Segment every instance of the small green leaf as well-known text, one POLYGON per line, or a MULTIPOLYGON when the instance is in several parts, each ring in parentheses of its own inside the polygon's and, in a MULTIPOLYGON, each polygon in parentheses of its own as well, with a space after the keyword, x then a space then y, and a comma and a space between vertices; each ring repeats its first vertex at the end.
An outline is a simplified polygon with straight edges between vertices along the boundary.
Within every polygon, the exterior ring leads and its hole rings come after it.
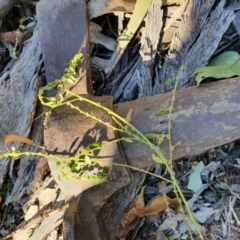
POLYGON ((61 163, 60 161, 57 161, 56 164, 57 167, 60 167, 61 163))
POLYGON ((168 110, 164 109, 163 109, 159 110, 159 111, 155 113, 155 116, 162 116, 166 114, 167 114, 168 110))
POLYGON ((56 102, 56 98, 54 97, 46 97, 46 101, 47 100, 50 102, 56 102))
POLYGON ((152 157, 153 161, 157 162, 158 163, 163 163, 161 159, 157 156, 154 154, 152 154, 152 157))
POLYGON ((95 142, 91 144, 92 146, 97 147, 101 147, 101 143, 99 142, 95 142))
POLYGON ((75 162, 74 161, 71 165, 71 171, 74 172, 78 170, 77 167, 78 169, 78 164, 75 162))
POLYGON ((123 138, 123 140, 129 143, 132 143, 134 141, 130 138, 123 138))
POLYGON ((167 79, 168 80, 164 83, 167 85, 170 85, 175 82, 175 78, 171 78, 167 79))
POLYGON ((89 156, 87 155, 86 154, 84 160, 85 158, 85 163, 91 165, 92 162, 89 156))
POLYGON ((58 180, 61 181, 61 177, 62 176, 58 175, 58 180))

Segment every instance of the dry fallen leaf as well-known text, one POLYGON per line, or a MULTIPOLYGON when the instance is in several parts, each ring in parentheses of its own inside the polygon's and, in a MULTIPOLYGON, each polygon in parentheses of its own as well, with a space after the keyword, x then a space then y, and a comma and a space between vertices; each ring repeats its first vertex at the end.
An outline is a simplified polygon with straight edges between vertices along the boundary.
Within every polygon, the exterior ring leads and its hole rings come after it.
POLYGON ((177 198, 173 199, 172 199, 167 196, 163 195, 164 196, 159 196, 153 199, 148 206, 144 207, 137 207, 133 208, 129 211, 131 214, 135 214, 140 217, 142 217, 146 215, 154 215, 159 213, 165 210, 169 207, 174 209, 177 213, 181 212, 181 207, 177 198))
POLYGON ((10 152, 8 148, 7 149, 7 144, 11 143, 12 142, 18 142, 27 144, 38 147, 42 149, 44 149, 44 147, 40 146, 39 145, 35 143, 31 140, 21 135, 9 134, 11 135, 6 136, 4 142, 5 148, 6 148, 8 152, 10 152))
POLYGON ((126 240, 125 239, 130 231, 135 228, 138 223, 140 218, 136 216, 135 216, 134 220, 127 225, 126 226, 126 227, 121 230, 119 234, 119 238, 122 240, 126 240))
POLYGON ((123 228, 120 233, 118 237, 122 238, 126 237, 129 231, 133 229, 137 224, 139 220, 139 217, 141 217, 149 215, 155 215, 165 210, 169 207, 174 209, 177 213, 181 212, 181 207, 177 198, 173 199, 172 199, 167 196, 163 195, 164 196, 159 196, 153 199, 148 206, 145 206, 143 200, 143 194, 144 188, 142 188, 141 193, 136 197, 134 202, 131 206, 129 212, 125 213, 121 221, 123 228))
POLYGON ((145 205, 143 197, 143 192, 144 194, 145 185, 143 188, 142 186, 141 192, 136 197, 133 203, 130 207, 130 211, 129 211, 123 215, 122 219, 121 220, 122 227, 124 228, 128 225, 136 218, 136 214, 131 214, 130 212, 132 208, 139 207, 144 207, 145 205))
POLYGON ((133 203, 130 207, 128 212, 124 214, 121 220, 122 228, 121 232, 119 233, 119 237, 122 238, 126 237, 129 232, 130 231, 135 228, 139 220, 139 218, 136 214, 132 213, 131 214, 131 209, 137 207, 144 207, 145 205, 143 197, 143 192, 144 194, 145 185, 143 188, 142 186, 141 192, 136 197, 133 203))

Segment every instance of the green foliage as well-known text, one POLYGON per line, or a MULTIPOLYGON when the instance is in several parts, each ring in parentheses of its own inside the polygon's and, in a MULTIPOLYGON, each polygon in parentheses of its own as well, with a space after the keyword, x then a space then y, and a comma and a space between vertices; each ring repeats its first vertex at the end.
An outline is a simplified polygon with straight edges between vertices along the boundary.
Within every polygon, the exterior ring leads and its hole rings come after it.
POLYGON ((163 109, 159 110, 159 111, 155 113, 155 116, 163 116, 167 114, 168 112, 168 110, 164 109, 163 109))
POLYGON ((165 82, 166 85, 170 85, 174 83, 176 79, 174 78, 170 78, 166 80, 168 81, 165 82))
POLYGON ((151 133, 149 134, 145 134, 146 138, 153 143, 155 142, 159 145, 161 144, 166 137, 166 134, 162 133, 163 134, 155 134, 151 133))
POLYGON ((2 188, 0 190, 0 195, 5 196, 7 196, 5 195, 13 189, 13 184, 11 180, 9 178, 2 186, 2 188))
POLYGON ((164 162, 162 162, 161 158, 160 158, 154 154, 152 154, 152 160, 156 162, 157 163, 161 164, 164 162))
POLYGON ((70 74, 68 75, 74 77, 74 78, 70 78, 69 81, 70 79, 70 84, 71 82, 72 84, 71 79, 74 83, 75 79, 73 79, 77 77, 78 71, 78 66, 79 62, 83 55, 81 54, 83 53, 77 53, 70 62, 69 67, 70 68, 65 69, 65 73, 68 74, 70 74))
POLYGON ((212 77, 217 79, 222 78, 229 78, 235 76, 240 76, 240 55, 236 52, 232 51, 228 51, 221 54, 209 62, 209 64, 205 67, 199 68, 198 67, 192 75, 197 74, 196 78, 197 84, 198 86, 205 78, 212 77))

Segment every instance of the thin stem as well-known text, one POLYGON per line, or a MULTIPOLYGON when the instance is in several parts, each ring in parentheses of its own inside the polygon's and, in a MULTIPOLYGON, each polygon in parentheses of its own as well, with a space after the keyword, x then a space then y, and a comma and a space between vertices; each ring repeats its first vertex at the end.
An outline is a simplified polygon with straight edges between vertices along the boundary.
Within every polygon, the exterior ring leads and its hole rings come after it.
POLYGON ((173 152, 174 148, 172 144, 172 132, 171 134, 172 126, 172 121, 174 106, 175 101, 176 93, 177 88, 180 77, 182 74, 183 69, 181 66, 178 76, 177 75, 176 79, 173 91, 172 92, 172 96, 171 103, 169 108, 168 121, 168 132, 169 150, 169 161, 171 169, 173 169, 172 163, 173 161, 173 152))

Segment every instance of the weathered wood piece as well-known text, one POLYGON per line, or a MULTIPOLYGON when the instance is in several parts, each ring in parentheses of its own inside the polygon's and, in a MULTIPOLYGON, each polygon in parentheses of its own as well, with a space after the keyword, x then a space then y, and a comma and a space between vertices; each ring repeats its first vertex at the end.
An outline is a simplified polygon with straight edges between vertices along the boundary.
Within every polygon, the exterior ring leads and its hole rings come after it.
POLYGON ((151 95, 152 91, 152 78, 154 70, 154 62, 156 55, 160 34, 162 28, 163 22, 162 20, 163 14, 161 7, 162 7, 161 1, 153 0, 151 4, 147 14, 145 18, 145 28, 142 29, 141 46, 139 53, 141 54, 138 60, 124 78, 121 83, 114 87, 111 94, 113 95, 115 101, 128 101, 133 100, 136 96, 136 92, 138 92, 138 98, 142 98, 151 95))
POLYGON ((108 49, 112 51, 114 51, 117 46, 117 42, 116 40, 101 33, 102 29, 103 28, 99 25, 91 21, 89 21, 89 29, 90 41, 91 43, 100 44, 104 46, 108 49))
MULTIPOLYGON (((173 145, 181 142, 180 146, 176 147, 173 156, 174 160, 187 156, 196 155, 215 147, 235 140, 240 137, 240 124, 239 120, 240 114, 240 100, 239 96, 240 86, 240 78, 233 78, 235 79, 224 80, 207 84, 204 84, 199 87, 193 87, 177 91, 176 100, 174 106, 172 135, 173 145)), ((144 133, 154 133, 156 134, 167 133, 168 116, 166 115, 161 117, 155 116, 155 113, 161 109, 168 109, 172 96, 170 92, 165 94, 154 96, 147 98, 125 103, 115 105, 115 111, 123 117, 126 117, 129 111, 131 111, 131 123, 144 133)), ((134 143, 130 144, 122 143, 124 152, 128 160, 129 164, 141 168, 147 167, 152 164, 151 155, 152 151, 148 147, 138 143, 134 143)), ((167 140, 160 147, 164 155, 168 157, 169 150, 167 140)))
POLYGON ((39 215, 24 223, 23 223, 21 227, 19 226, 15 231, 8 235, 1 239, 4 239, 2 240, 11 239, 15 240, 24 239, 33 240, 37 239, 41 240, 46 239, 46 236, 53 230, 62 223, 62 218, 67 207, 67 205, 60 208, 55 209, 45 214, 39 214, 39 215))
MULTIPOLYGON (((102 15, 105 14, 113 12, 129 12, 133 11, 135 6, 136 0, 127 0, 129 1, 123 0, 90 0, 87 5, 88 11, 88 15, 89 19, 91 19, 102 15)), ((183 1, 181 0, 162 0, 162 5, 168 5, 179 4, 183 1)))
MULTIPOLYGON (((77 93, 92 93, 92 88, 91 81, 87 81, 87 76, 90 77, 90 69, 88 68, 90 59, 88 55, 88 32, 86 16, 86 4, 84 1, 70 0, 65 0, 61 1, 55 0, 51 1, 43 0, 37 4, 37 15, 40 31, 40 38, 47 80, 49 82, 59 78, 64 74, 64 70, 68 67, 70 61, 77 52, 82 52, 83 57, 79 65, 81 71, 79 71, 79 80, 72 86, 72 90, 77 93)), ((52 95, 54 95, 54 91, 52 91, 52 95)))
POLYGON ((236 16, 233 22, 233 24, 239 36, 240 36, 240 11, 237 11, 236 14, 236 16))
POLYGON ((18 0, 10 0, 6 1, 4 0, 0 0, 0 20, 1 22, 4 18, 12 8, 13 8, 16 4, 17 6, 18 0))
MULTIPOLYGON (((77 111, 66 106, 64 107, 57 108, 52 111, 51 117, 44 131, 44 144, 47 151, 58 155, 64 157, 64 155, 73 155, 80 151, 85 147, 95 142, 101 142, 113 139, 116 137, 113 129, 109 128, 95 120, 88 118, 84 115, 82 115, 77 111)), ((48 162, 52 175, 59 186, 64 195, 66 200, 68 200, 72 197, 78 195, 85 190, 91 187, 99 184, 99 182, 82 180, 77 181, 71 180, 67 180, 62 177, 61 182, 58 177, 59 173, 59 170, 56 165, 56 159, 49 157, 48 162)), ((100 167, 110 167, 113 160, 114 160, 120 163, 126 163, 120 152, 119 153, 117 144, 116 143, 110 146, 103 146, 103 147, 97 156, 102 160, 107 162, 104 164, 99 163, 100 167)), ((112 120, 108 114, 100 109, 84 102, 81 101, 75 104, 82 110, 91 114, 105 122, 111 124, 112 120)), ((108 181, 113 182, 122 179, 122 183, 119 182, 119 186, 129 181, 129 177, 127 171, 122 168, 111 167, 108 181)), ((91 97, 93 100, 98 102, 111 109, 112 107, 112 97, 108 96, 103 97, 91 97)), ((110 190, 113 191, 113 186, 110 190)))
MULTIPOLYGON (((0 79, 0 109, 1 113, 0 122, 0 150, 5 152, 4 141, 5 137, 9 134, 19 134, 27 137, 30 133, 36 105, 38 89, 40 85, 39 70, 41 66, 41 62, 39 61, 41 54, 41 49, 40 49, 38 29, 34 30, 33 36, 26 42, 19 59, 9 71, 6 71, 0 79)), ((9 168, 10 159, 2 159, 0 162, 0 187, 3 182, 9 168)), ((21 145, 16 143, 14 144, 17 148, 21 145)))
POLYGON ((156 94, 171 90, 174 87, 165 85, 167 79, 176 77, 178 75, 181 65, 184 69, 180 77, 179 86, 180 89, 188 86, 194 85, 194 79, 188 82, 196 68, 205 66, 217 48, 222 36, 227 29, 234 18, 234 14, 233 10, 224 8, 227 0, 220 1, 217 7, 211 13, 209 18, 209 14, 215 1, 213 0, 208 0, 203 2, 196 0, 190 1, 182 18, 181 24, 175 34, 172 40, 167 58, 163 65, 163 68, 159 71, 159 75, 155 80, 155 85, 153 91, 154 94, 156 94))
POLYGON ((133 201, 145 179, 145 174, 135 173, 130 184, 123 186, 120 181, 103 184, 99 186, 96 186, 87 190, 69 203, 69 207, 66 211, 63 223, 64 239, 69 240, 83 239, 86 240, 109 239, 113 240, 118 239, 118 234, 121 228, 120 220, 125 212, 133 201), (113 195, 112 187, 115 190, 113 195), (73 221, 75 225, 71 224, 73 221))
POLYGON ((138 98, 148 97, 152 92, 152 78, 154 71, 154 67, 157 50, 157 48, 159 41, 160 34, 163 24, 163 16, 162 5, 161 1, 153 0, 151 4, 147 14, 145 18, 145 27, 142 32, 141 45, 140 54, 142 62, 139 67, 136 71, 138 71, 138 77, 136 81, 139 89, 138 98))
POLYGON ((88 11, 88 15, 89 19, 91 19, 99 16, 105 14, 113 12, 117 12, 119 11, 124 12, 128 12, 133 10, 136 2, 136 0, 130 0, 126 1, 122 0, 92 0, 88 2, 87 7, 88 11))
MULTIPOLYGON (((18 202, 25 195, 29 195, 37 189, 42 185, 42 181, 49 169, 46 159, 32 156, 23 156, 20 160, 18 175, 17 179, 15 181, 13 189, 10 194, 6 199, 5 204, 14 203, 18 202)), ((31 131, 28 137, 40 146, 44 145, 43 144, 43 119, 39 119, 34 121, 32 125, 31 131)), ((38 152, 39 148, 32 146, 28 145, 24 145, 21 151, 24 152, 38 152)), ((44 108, 38 104, 36 108, 36 115, 38 116, 42 113, 44 108)))

